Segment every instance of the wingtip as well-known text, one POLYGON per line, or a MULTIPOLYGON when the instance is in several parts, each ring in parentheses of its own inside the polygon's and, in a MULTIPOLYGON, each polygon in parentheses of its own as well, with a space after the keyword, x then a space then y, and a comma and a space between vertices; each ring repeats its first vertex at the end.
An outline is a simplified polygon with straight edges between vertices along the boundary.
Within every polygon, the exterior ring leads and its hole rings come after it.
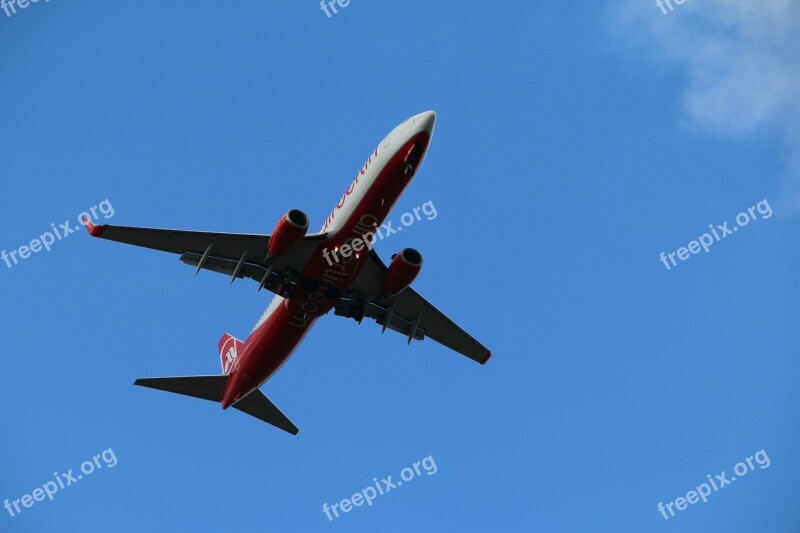
POLYGON ((489 361, 489 360, 492 356, 492 352, 490 351, 484 360, 479 364, 484 365, 489 361))
POLYGON ((89 234, 93 237, 100 237, 105 229, 106 225, 94 225, 88 217, 83 217, 82 223, 86 228, 89 234))

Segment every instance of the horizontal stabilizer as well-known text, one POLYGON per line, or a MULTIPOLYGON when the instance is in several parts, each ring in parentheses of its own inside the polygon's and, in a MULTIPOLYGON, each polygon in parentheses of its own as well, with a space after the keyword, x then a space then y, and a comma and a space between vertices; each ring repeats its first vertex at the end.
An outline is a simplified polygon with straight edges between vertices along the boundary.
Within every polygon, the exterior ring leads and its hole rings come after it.
POLYGON ((223 375, 217 376, 208 376, 171 377, 155 378, 148 378, 138 379, 133 383, 136 385, 203 399, 216 402, 221 402, 228 379, 228 375, 223 375))
MULTIPOLYGON (((136 385, 216 402, 222 401, 228 378, 227 374, 218 376, 200 376, 149 378, 137 379, 134 384, 136 385)), ((294 435, 298 433, 298 429, 260 390, 256 390, 231 406, 236 409, 294 435)))
POLYGON ((232 407, 254 417, 292 434, 296 435, 299 430, 261 391, 257 389, 238 402, 232 405, 232 407))

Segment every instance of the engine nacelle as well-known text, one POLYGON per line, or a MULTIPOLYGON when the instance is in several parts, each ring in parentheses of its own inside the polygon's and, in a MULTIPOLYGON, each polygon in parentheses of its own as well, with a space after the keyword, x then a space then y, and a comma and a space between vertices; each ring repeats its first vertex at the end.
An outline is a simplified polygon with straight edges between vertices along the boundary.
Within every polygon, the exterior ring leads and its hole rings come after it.
POLYGON ((274 257, 279 257, 284 255, 290 251, 293 247, 303 239, 306 234, 309 227, 309 219, 305 213, 296 209, 292 209, 283 215, 275 227, 268 244, 268 252, 274 257))
POLYGON ((411 248, 407 248, 394 256, 388 268, 384 287, 384 291, 388 294, 393 296, 399 293, 409 286, 420 272, 423 262, 421 254, 417 251, 411 248))

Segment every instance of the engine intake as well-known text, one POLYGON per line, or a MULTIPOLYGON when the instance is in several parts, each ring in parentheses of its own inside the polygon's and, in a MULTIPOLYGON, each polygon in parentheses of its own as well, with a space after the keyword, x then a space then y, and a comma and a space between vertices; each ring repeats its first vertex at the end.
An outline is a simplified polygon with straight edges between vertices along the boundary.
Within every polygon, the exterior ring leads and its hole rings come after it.
POLYGON ((411 248, 407 248, 394 256, 388 268, 384 287, 384 291, 388 294, 393 296, 401 292, 410 285, 420 272, 423 262, 421 254, 416 250, 411 248))
POLYGON ((298 243, 303 239, 306 234, 309 227, 309 219, 305 213, 296 209, 292 209, 283 215, 275 227, 268 244, 268 249, 271 256, 278 257, 282 256, 287 253, 298 243))

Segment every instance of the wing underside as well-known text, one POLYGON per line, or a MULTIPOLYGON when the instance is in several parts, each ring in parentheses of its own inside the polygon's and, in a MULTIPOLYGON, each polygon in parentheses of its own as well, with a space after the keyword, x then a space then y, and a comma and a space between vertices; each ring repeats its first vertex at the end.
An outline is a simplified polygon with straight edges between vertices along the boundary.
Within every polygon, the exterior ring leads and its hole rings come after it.
POLYGON ((492 355, 489 350, 409 286, 396 296, 386 296, 381 294, 387 268, 374 250, 371 250, 369 259, 349 290, 337 304, 335 312, 337 315, 354 318, 360 321, 365 317, 374 319, 384 330, 389 329, 405 335, 409 343, 413 340, 423 340, 426 336, 484 365, 492 355))
POLYGON ((229 276, 232 281, 239 278, 250 278, 258 282, 260 286, 278 294, 287 295, 305 266, 310 261, 319 244, 327 237, 323 234, 307 236, 284 256, 277 258, 266 256, 270 236, 261 234, 239 234, 105 225, 97 226, 86 224, 90 234, 99 238, 152 249, 178 254, 182 262, 195 267, 196 271, 209 270, 229 276))

